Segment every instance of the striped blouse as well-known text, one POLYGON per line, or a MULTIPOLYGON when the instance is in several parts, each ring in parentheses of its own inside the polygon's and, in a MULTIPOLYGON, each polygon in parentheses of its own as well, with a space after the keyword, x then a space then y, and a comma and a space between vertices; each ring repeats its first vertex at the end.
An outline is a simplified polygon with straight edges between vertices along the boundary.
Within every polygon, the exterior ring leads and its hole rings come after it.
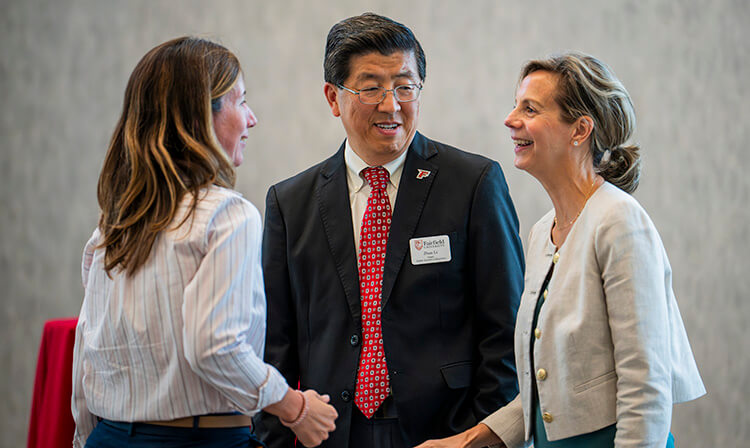
MULTIPOLYGON (((110 278, 104 270, 104 250, 97 247, 100 236, 98 228, 85 246, 82 264, 82 276, 85 293, 77 328, 74 353, 72 411, 76 424, 74 446, 82 446, 96 423, 96 417, 125 422, 169 420, 189 416, 236 411, 251 415, 263 408, 282 399, 287 390, 287 384, 277 370, 262 361, 265 340, 266 310, 261 263, 261 217, 256 208, 235 191, 213 186, 205 189, 193 216, 178 228, 157 235, 148 261, 130 277, 116 268, 110 278)), ((189 207, 192 197, 186 194, 174 222, 179 224, 189 207)))

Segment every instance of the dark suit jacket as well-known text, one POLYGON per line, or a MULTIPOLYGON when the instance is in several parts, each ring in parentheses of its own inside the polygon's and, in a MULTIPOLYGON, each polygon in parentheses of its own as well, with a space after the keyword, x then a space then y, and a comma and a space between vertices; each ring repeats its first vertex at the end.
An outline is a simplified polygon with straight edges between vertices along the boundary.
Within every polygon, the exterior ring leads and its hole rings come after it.
MULTIPOLYGON (((398 189, 386 251, 382 301, 382 333, 393 395, 401 426, 413 444, 465 430, 514 398, 518 392, 513 353, 513 329, 523 285, 523 256, 517 217, 500 167, 496 162, 428 139, 418 133, 410 145, 398 189), (412 266, 409 250, 410 238, 449 235, 452 261, 412 266), (417 180, 417 169, 429 170, 431 175, 417 180)), ((329 395, 338 412, 337 428, 323 447, 347 447, 361 340, 360 293, 344 156, 344 144, 332 158, 270 188, 267 196, 263 251, 263 267, 268 306, 268 327, 265 360, 279 369, 292 387, 311 388, 329 395)), ((256 419, 258 432, 270 447, 292 446, 294 435, 269 414, 256 419)))

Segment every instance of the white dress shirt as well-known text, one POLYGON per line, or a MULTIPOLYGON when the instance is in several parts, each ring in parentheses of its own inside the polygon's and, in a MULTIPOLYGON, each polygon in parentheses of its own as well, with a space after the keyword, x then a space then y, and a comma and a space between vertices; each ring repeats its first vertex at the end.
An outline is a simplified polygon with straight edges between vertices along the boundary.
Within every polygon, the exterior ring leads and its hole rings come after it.
MULTIPOLYGON (((369 167, 355 152, 347 139, 345 145, 344 157, 347 170, 347 181, 352 217, 354 241, 357 254, 359 256, 359 245, 361 226, 371 189, 362 172, 364 169, 369 167)), ((389 181, 386 189, 389 199, 391 207, 391 212, 393 212, 397 195, 400 180, 406 156, 408 150, 405 150, 399 157, 390 162, 382 166, 389 172, 389 181)))
MULTIPOLYGON (((288 386, 277 370, 262 361, 266 326, 266 308, 261 263, 261 218, 256 208, 233 190, 212 186, 204 190, 192 217, 178 228, 162 232, 157 236, 147 262, 131 276, 116 268, 108 276, 104 269, 104 249, 98 247, 101 232, 97 229, 85 247, 82 265, 82 275, 85 294, 77 328, 74 353, 72 411, 76 424, 74 446, 82 446, 96 423, 95 416, 116 421, 163 421, 190 416, 237 411, 250 415, 283 398, 288 386)), ((173 222, 178 225, 189 208, 193 196, 186 194, 173 222)))

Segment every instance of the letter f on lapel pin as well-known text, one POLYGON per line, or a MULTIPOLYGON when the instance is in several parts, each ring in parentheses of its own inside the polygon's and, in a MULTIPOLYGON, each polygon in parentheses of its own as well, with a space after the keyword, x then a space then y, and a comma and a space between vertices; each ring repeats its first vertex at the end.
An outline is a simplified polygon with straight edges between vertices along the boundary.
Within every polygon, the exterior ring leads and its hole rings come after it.
POLYGON ((427 178, 431 173, 431 171, 421 169, 417 169, 416 179, 421 180, 427 178))

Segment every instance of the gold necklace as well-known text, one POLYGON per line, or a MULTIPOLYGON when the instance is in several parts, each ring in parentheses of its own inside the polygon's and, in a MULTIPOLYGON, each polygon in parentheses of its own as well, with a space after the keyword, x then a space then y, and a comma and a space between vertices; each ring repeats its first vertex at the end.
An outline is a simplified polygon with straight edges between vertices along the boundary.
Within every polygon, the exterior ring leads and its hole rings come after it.
POLYGON ((585 197, 583 205, 577 213, 574 218, 569 221, 564 227, 558 226, 558 220, 556 216, 553 219, 554 227, 561 231, 568 228, 577 220, 585 206, 588 200, 595 191, 594 185, 595 186, 597 179, 596 176, 591 185, 589 193, 585 197))

